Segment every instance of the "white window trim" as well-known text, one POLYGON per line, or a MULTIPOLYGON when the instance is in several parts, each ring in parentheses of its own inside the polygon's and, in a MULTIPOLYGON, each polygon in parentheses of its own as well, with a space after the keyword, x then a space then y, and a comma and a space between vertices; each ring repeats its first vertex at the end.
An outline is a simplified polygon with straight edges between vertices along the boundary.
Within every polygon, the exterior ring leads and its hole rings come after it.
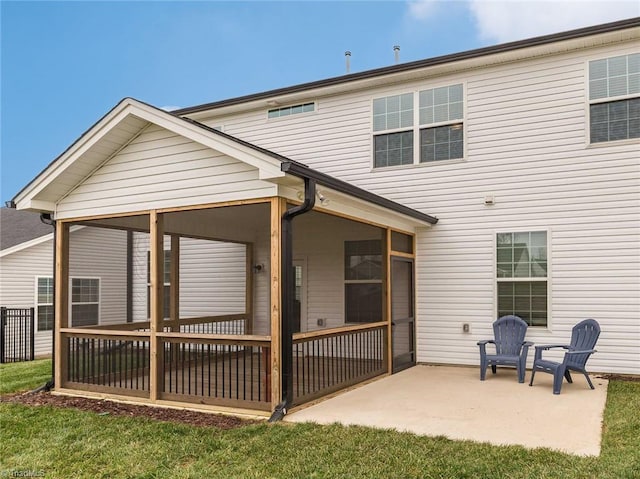
POLYGON ((607 103, 640 97, 636 94, 621 95, 613 97, 601 98, 593 100, 590 99, 590 87, 589 70, 590 62, 594 61, 603 60, 618 56, 626 56, 637 53, 637 50, 629 50, 629 51, 590 58, 586 59, 584 65, 584 83, 585 115, 586 120, 585 131, 585 144, 586 148, 598 148, 607 147, 613 145, 618 145, 622 146, 628 144, 636 144, 640 142, 640 138, 625 139, 591 143, 591 138, 590 134, 591 128, 591 119, 590 115, 591 105, 607 103))
MULTIPOLYGON (((69 327, 77 327, 73 326, 73 305, 79 305, 96 304, 96 302, 78 302, 74 303, 72 300, 73 279, 79 279, 98 280, 98 318, 97 325, 101 324, 102 289, 102 284, 101 277, 87 276, 74 276, 69 278, 69 292, 68 296, 69 306, 69 327)), ((82 327, 84 326, 77 326, 82 327)))
POLYGON ((545 327, 541 326, 528 326, 538 331, 546 331, 553 332, 552 284, 552 252, 551 248, 552 242, 552 229, 548 227, 541 227, 531 226, 524 228, 502 228, 493 230, 492 247, 493 292, 493 308, 494 322, 498 317, 498 286, 499 280, 514 282, 521 281, 547 281, 547 323, 545 327), (503 233, 521 233, 538 232, 546 231, 547 265, 547 274, 546 278, 498 278, 497 271, 497 235, 503 233))
POLYGON ((369 155, 370 161, 370 172, 393 170, 406 168, 425 167, 432 167, 436 165, 444 165, 463 162, 467 162, 467 128, 468 118, 467 107, 468 103, 467 94, 467 82, 462 80, 458 81, 451 81, 427 86, 423 85, 416 89, 381 93, 370 97, 369 101, 370 105, 369 122, 370 151, 369 155), (421 91, 461 84, 463 88, 463 119, 424 124, 419 124, 419 95, 421 91), (463 156, 459 158, 426 162, 420 162, 420 130, 424 129, 457 124, 462 122, 463 134, 463 156), (394 96, 400 96, 411 92, 413 96, 413 127, 408 127, 375 131, 373 127, 373 108, 374 100, 394 96), (413 164, 375 167, 375 136, 408 131, 413 131, 413 164))
MULTIPOLYGON (((54 278, 52 276, 40 275, 35 277, 34 306, 35 304, 35 332, 48 332, 52 331, 55 327, 55 310, 54 313, 54 323, 51 329, 40 330, 38 320, 38 311, 40 306, 54 306, 53 297, 51 303, 39 303, 38 298, 38 288, 40 279, 50 279, 53 281, 54 278)), ((54 289, 55 291, 55 284, 54 289)))

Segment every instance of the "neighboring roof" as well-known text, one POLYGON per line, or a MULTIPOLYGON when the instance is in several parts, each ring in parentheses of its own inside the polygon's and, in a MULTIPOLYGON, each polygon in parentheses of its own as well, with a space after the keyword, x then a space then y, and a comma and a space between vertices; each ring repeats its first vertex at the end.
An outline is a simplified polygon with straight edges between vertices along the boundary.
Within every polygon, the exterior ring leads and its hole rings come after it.
POLYGON ((170 112, 177 115, 186 115, 278 96, 326 87, 345 84, 357 81, 398 73, 421 69, 438 65, 483 57, 495 54, 509 52, 531 47, 540 46, 562 41, 569 40, 631 28, 640 26, 640 17, 636 17, 619 21, 552 34, 451 54, 364 71, 297 85, 199 105, 183 108, 170 112))
POLYGON ((40 214, 28 211, 19 211, 15 209, 2 207, 0 210, 0 250, 4 250, 14 246, 52 233, 52 226, 44 224, 40 220, 40 214))

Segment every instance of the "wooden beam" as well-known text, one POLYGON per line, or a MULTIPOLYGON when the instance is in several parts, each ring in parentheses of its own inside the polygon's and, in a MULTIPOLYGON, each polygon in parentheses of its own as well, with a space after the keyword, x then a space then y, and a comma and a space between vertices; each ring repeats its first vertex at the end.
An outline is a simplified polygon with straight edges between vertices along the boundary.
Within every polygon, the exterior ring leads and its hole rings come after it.
POLYGON ((163 332, 164 300, 163 296, 164 288, 164 216, 153 210, 150 215, 150 319, 150 398, 153 402, 159 399, 163 378, 161 374, 162 370, 163 351, 162 346, 157 334, 163 332))
POLYGON ((286 209, 286 199, 276 197, 271 200, 271 206, 270 215, 271 219, 270 234, 270 273, 271 277, 270 294, 270 300, 271 310, 270 314, 271 328, 271 397, 272 411, 280 403, 282 396, 280 374, 281 376, 281 305, 281 236, 281 221, 282 215, 286 209))
MULTIPOLYGON (((179 273, 180 267, 180 236, 176 235, 171 235, 170 266, 170 293, 169 316, 170 320, 175 321, 179 320, 180 302, 180 296, 179 292, 180 288, 180 277, 179 273)), ((172 331, 179 331, 179 325, 173 325, 171 328, 172 331)))
POLYGON ((252 334, 254 327, 253 295, 254 293, 254 265, 253 244, 248 242, 245 249, 246 262, 245 299, 245 313, 246 317, 245 322, 245 334, 252 334))
POLYGON ((66 375, 68 359, 68 350, 66 342, 66 338, 63 338, 61 331, 69 326, 69 256, 70 252, 69 245, 69 224, 61 221, 57 221, 56 230, 56 236, 55 253, 56 257, 55 270, 55 363, 54 383, 56 388, 62 388, 66 380, 66 375))

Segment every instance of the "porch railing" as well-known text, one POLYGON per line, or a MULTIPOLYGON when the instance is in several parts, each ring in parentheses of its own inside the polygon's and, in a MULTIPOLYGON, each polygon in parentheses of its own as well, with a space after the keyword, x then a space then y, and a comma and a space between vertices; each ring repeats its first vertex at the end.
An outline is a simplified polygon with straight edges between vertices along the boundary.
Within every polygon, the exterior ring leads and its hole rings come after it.
MULTIPOLYGON (((182 318, 178 320, 165 320, 163 323, 163 332, 175 332, 209 334, 223 334, 242 335, 246 333, 248 319, 245 314, 233 314, 229 315, 209 316, 186 318, 182 318)), ((117 330, 124 331, 135 331, 150 332, 150 321, 136 321, 134 322, 127 322, 94 326, 87 326, 80 328, 109 331, 117 330)))
MULTIPOLYGON (((191 333, 175 332, 157 333, 158 345, 158 399, 252 409, 269 410, 271 406, 270 367, 271 363, 270 336, 191 333)), ((75 390, 116 394, 124 396, 151 398, 151 335, 146 332, 72 328, 63 328, 61 332, 63 344, 63 373, 62 387, 75 390)), ((141 322, 137 327, 146 328, 141 322)))
MULTIPOLYGON (((171 331, 170 326, 157 334, 157 379, 157 389, 151 390, 151 335, 146 330, 148 323, 127 323, 131 330, 67 328, 60 330, 62 341, 62 387, 82 391, 111 393, 126 396, 152 398, 164 400, 261 410, 270 410, 272 406, 271 381, 271 336, 220 334, 171 331)), ((385 373, 388 369, 388 323, 381 322, 303 333, 294 334, 293 350, 294 406, 304 403, 385 373)), ((238 321, 227 317, 226 321, 238 321)))
POLYGON ((139 333, 115 334, 117 333, 105 334, 75 332, 63 332, 63 338, 66 348, 66 374, 63 386, 67 388, 98 392, 108 392, 139 397, 149 397, 150 336, 139 333))
POLYGON ((266 336, 249 336, 211 335, 176 333, 163 333, 158 335, 163 346, 164 356, 162 367, 164 381, 160 398, 171 400, 267 410, 271 407, 270 383, 270 338, 266 336))
POLYGON ((369 379, 387 372, 387 338, 388 324, 383 322, 305 333, 294 334, 293 347, 294 405, 298 405, 369 379))

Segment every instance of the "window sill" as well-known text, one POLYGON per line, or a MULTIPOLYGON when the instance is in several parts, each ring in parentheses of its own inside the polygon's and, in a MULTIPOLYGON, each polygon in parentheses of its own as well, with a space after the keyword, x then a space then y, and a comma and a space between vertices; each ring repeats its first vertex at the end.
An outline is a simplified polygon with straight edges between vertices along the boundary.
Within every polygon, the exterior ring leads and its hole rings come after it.
POLYGON ((439 165, 450 165, 455 164, 464 163, 468 160, 465 158, 455 158, 457 159, 441 160, 403 165, 388 166, 380 167, 371 167, 370 172, 387 171, 407 169, 436 167, 434 166, 439 165))
POLYGON ((627 139, 610 141, 593 143, 589 143, 586 145, 586 149, 599 148, 618 146, 635 145, 640 144, 640 138, 634 138, 630 139, 627 139))

